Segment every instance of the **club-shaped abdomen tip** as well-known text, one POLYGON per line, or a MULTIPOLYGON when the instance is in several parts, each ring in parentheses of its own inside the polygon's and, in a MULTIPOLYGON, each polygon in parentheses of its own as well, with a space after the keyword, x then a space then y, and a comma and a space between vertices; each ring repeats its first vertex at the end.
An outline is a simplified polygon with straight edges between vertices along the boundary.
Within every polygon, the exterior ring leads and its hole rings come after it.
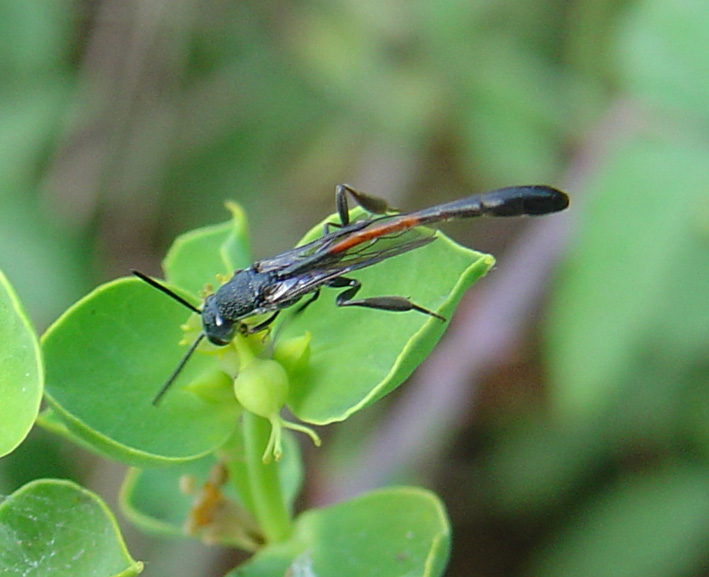
POLYGON ((562 191, 546 185, 540 185, 531 187, 531 193, 525 196, 524 206, 526 215, 542 215, 561 211, 565 209, 569 206, 569 198, 567 194, 562 191))

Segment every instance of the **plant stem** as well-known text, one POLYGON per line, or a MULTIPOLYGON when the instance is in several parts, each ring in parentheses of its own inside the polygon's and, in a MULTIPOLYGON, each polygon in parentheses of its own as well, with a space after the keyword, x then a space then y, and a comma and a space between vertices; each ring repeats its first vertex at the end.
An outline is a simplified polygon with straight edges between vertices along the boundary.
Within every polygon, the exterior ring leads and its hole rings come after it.
POLYGON ((271 425, 268 420, 245 411, 243 417, 244 434, 248 475, 256 518, 268 543, 281 541, 288 537, 292 529, 292 524, 289 513, 286 507, 278 475, 278 464, 273 461, 267 464, 263 463, 262 457, 270 435, 271 425))

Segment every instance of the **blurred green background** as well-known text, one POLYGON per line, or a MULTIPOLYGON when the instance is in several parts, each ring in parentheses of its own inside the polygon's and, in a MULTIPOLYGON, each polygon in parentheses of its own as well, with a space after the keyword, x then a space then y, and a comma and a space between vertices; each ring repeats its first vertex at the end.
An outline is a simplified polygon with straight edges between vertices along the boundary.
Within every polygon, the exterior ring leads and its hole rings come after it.
MULTIPOLYGON (((292 246, 306 229, 333 210, 333 185, 343 182, 388 199, 394 207, 415 208, 498 186, 544 182, 567 189, 573 198, 570 213, 533 222, 484 222, 446 227, 463 244, 498 255, 498 268, 471 291, 430 369, 420 371, 413 383, 348 422, 328 428, 324 450, 309 450, 304 506, 313 506, 392 481, 426 484, 445 499, 454 527, 450 576, 660 576, 709 574, 709 4, 702 0, 574 0, 412 0, 250 1, 0 0, 0 263, 40 331, 94 285, 137 268, 159 275, 159 260, 176 233, 228 218, 223 200, 242 202, 250 218, 254 258, 269 256, 292 246), (402 439, 412 430, 419 434, 413 448, 402 439)), ((35 431, 21 449, 0 463, 0 492, 7 494, 24 481, 41 475, 74 477, 113 503, 123 470, 35 431)), ((235 559, 196 543, 156 541, 127 528, 129 547, 136 558, 150 560, 144 575, 220 575, 235 559)))

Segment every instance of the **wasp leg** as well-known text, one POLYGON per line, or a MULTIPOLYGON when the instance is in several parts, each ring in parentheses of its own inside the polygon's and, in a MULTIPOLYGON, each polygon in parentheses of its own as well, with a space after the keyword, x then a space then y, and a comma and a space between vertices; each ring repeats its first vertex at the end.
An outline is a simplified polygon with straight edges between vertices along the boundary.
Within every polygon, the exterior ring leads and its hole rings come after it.
POLYGON ((331 232, 331 229, 336 228, 341 228, 349 224, 350 220, 349 215, 349 208, 347 200, 347 192, 350 192, 356 200, 357 192, 348 185, 344 184, 340 184, 335 186, 335 200, 336 208, 340 221, 339 223, 325 222, 323 226, 323 236, 331 232))
POLYGON ((267 329, 275 319, 281 311, 276 311, 259 324, 252 326, 248 326, 246 330, 247 334, 254 334, 262 331, 267 329))
POLYGON ((349 193, 358 205, 370 213, 375 214, 384 214, 396 210, 389 206, 387 202, 383 199, 366 194, 358 191, 346 184, 341 184, 336 186, 335 192, 336 196, 336 207, 340 220, 340 224, 332 223, 327 224, 336 227, 346 226, 350 222, 349 215, 349 208, 347 200, 347 193, 349 193))
POLYGON ((397 296, 392 296, 372 297, 353 300, 353 298, 361 288, 361 283, 355 279, 351 279, 340 277, 327 282, 327 286, 335 288, 348 288, 337 296, 335 301, 337 306, 357 306, 381 310, 396 312, 404 312, 413 310, 433 317, 443 321, 447 319, 430 310, 411 302, 408 298, 397 296))
POLYGON ((355 199, 357 204, 368 212, 374 214, 385 214, 388 212, 397 212, 383 199, 369 195, 356 190, 347 184, 341 184, 336 186, 335 192, 336 196, 336 209, 341 223, 326 222, 323 226, 323 236, 331 232, 331 228, 342 228, 350 223, 349 212, 349 208, 347 200, 347 192, 355 199))

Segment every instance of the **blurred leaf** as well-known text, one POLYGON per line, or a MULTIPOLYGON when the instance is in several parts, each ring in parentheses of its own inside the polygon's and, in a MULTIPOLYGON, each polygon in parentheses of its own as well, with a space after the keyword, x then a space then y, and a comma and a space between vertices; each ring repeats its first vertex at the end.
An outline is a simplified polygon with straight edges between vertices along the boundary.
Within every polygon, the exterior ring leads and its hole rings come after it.
POLYGON ((19 3, 5 0, 0 3, 0 70, 5 78, 8 72, 19 73, 17 77, 26 76, 28 72, 42 73, 46 74, 51 71, 56 72, 56 66, 65 63, 70 47, 69 42, 72 38, 72 4, 66 1, 56 0, 37 0, 27 3, 19 3))
POLYGON ((665 135, 638 133, 619 143, 597 171, 590 184, 588 204, 571 258, 562 272, 551 306, 548 347, 554 400, 560 410, 568 415, 592 414, 606 407, 645 364, 643 346, 659 350, 666 346, 673 349, 683 341, 687 347, 697 347, 676 335, 695 325, 691 340, 706 334, 707 310, 702 298, 707 283, 706 266, 694 267, 706 261, 706 249, 700 248, 698 215, 704 214, 706 182, 709 178, 709 147, 694 138, 672 139, 665 135), (685 276, 678 278, 678 266, 682 267, 685 276), (660 321, 666 333, 657 333, 660 321), (668 322, 677 327, 669 332, 668 322))
MULTIPOLYGON (((38 478, 61 478, 80 482, 81 478, 86 471, 85 465, 74 458, 75 454, 70 454, 62 440, 50 432, 44 431, 41 427, 35 426, 19 446, 11 453, 3 457, 0 461, 0 499, 21 486, 38 478)), ((39 424, 40 416, 35 423, 39 424)))
POLYGON ((37 327, 45 327, 73 302, 85 287, 84 271, 87 265, 83 251, 75 240, 67 237, 47 223, 44 219, 17 204, 0 202, 0 266, 12 280, 17 292, 22 295, 27 311, 37 327))
POLYGON ((588 472, 605 457, 607 449, 605 429, 597 426, 580 425, 575 423, 566 426, 536 421, 525 423, 505 433, 481 463, 484 473, 489 485, 485 494, 485 505, 508 516, 524 517, 541 514, 563 505, 575 494, 588 472))
MULTIPOLYGON (((697 191, 693 203, 686 206, 687 214, 684 233, 675 248, 672 263, 672 274, 667 274, 661 281, 662 292, 671 300, 667 305, 658 307, 654 312, 653 343, 657 347, 656 353, 669 362, 678 362, 686 365, 706 361, 709 348, 709 309, 706 298, 709 293, 709 196, 703 191, 697 191)), ((695 177, 702 177, 699 169, 695 177)))
POLYGON ((66 109, 71 81, 67 64, 71 40, 73 36, 70 4, 62 1, 39 0, 32 3, 0 2, 0 144, 0 265, 14 281, 33 318, 43 326, 74 298, 77 282, 72 273, 76 274, 72 242, 59 236, 37 212, 33 205, 42 167, 66 109), (38 271, 52 279, 51 283, 37 282, 38 271))
POLYGON ((450 543, 450 531, 446 514, 442 504, 435 495, 423 489, 400 487, 375 491, 347 502, 306 512, 297 519, 295 533, 289 541, 264 548, 246 564, 227 574, 231 577, 263 577, 282 574, 357 577, 365 575, 405 575, 409 577, 434 577, 443 574, 448 558, 450 543))
POLYGON ((706 55, 709 51, 709 14, 706 3, 702 0, 685 0, 680 3, 669 3, 662 0, 646 0, 627 5, 627 16, 617 37, 621 84, 632 95, 672 111, 695 115, 706 123, 709 119, 709 77, 706 73, 706 55))
POLYGON ((40 0, 30 3, 0 2, 0 145, 0 265, 14 282, 33 319, 43 326, 75 297, 77 284, 74 254, 77 248, 70 239, 66 239, 37 212, 35 202, 37 189, 52 143, 58 132, 68 103, 72 79, 67 65, 73 31, 70 4, 62 1, 40 0), (51 283, 37 281, 40 271, 51 283))
POLYGON ((38 413, 42 392, 44 374, 41 355, 37 338, 17 296, 2 272, 0 270, 0 397, 1 401, 0 406, 0 457, 15 449, 27 435, 33 424, 38 413))
POLYGON ((574 514, 552 542, 538 551, 527 574, 537 577, 599 577, 667 577, 694 574, 704 567, 709 521, 709 479, 704 470, 685 467, 670 469, 652 474, 632 476, 589 503, 584 510, 574 514))
POLYGON ((18 577, 51 575, 55 577, 86 577, 95 575, 128 577, 139 574, 143 567, 142 563, 133 560, 126 550, 115 519, 104 503, 94 494, 69 481, 55 480, 39 480, 24 486, 0 503, 0 573, 7 577, 18 577))
POLYGON ((559 147, 562 131, 562 122, 565 117, 565 86, 561 85, 557 74, 537 56, 522 50, 506 38, 488 39, 483 45, 476 45, 475 56, 476 66, 465 69, 467 73, 457 81, 463 83, 455 95, 464 101, 454 108, 461 115, 456 126, 462 140, 461 160, 469 166, 471 172, 480 171, 487 175, 504 175, 513 182, 545 182, 559 167, 559 147))
POLYGON ((51 85, 43 84, 29 87, 24 90, 4 94, 0 88, 0 179, 7 188, 22 190, 36 185, 38 164, 46 153, 46 148, 58 129, 68 91, 66 86, 55 83, 51 85))
MULTIPOLYGON (((688 379, 690 383, 689 394, 684 397, 683 412, 679 427, 685 437, 689 439, 693 447, 698 448, 705 461, 709 456, 709 390, 707 386, 709 370, 709 363, 705 363, 700 372, 690 373, 688 379)), ((708 354, 705 358, 709 358, 708 354)))

